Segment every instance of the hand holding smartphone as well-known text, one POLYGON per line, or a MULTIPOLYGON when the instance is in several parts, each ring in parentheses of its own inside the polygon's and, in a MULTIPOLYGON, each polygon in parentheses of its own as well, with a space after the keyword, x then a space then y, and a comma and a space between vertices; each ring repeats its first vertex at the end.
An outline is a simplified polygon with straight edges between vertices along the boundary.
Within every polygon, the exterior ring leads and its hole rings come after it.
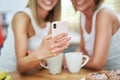
POLYGON ((54 37, 59 34, 66 33, 68 33, 68 23, 65 21, 55 21, 53 22, 52 23, 52 37, 54 37))
POLYGON ((66 21, 55 21, 52 23, 52 37, 55 37, 55 38, 53 38, 53 41, 54 41, 54 45, 56 45, 55 50, 59 50, 59 51, 56 51, 62 53, 64 49, 68 48, 69 45, 70 45, 70 39, 71 39, 69 35, 67 35, 68 34, 68 23, 66 21), (56 38, 57 35, 62 34, 63 36, 61 37, 61 36, 59 36, 56 38), (62 33, 65 33, 65 34, 62 33), (66 34, 66 35, 65 35, 66 34))

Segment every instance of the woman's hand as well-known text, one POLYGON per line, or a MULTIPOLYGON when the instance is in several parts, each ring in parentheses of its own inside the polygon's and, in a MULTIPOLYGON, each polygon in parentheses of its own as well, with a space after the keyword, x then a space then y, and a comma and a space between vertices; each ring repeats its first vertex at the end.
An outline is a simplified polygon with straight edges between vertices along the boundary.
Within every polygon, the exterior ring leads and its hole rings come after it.
POLYGON ((55 56, 63 52, 65 48, 67 48, 70 44, 70 37, 68 37, 68 35, 64 33, 59 35, 58 35, 55 37, 53 39, 51 35, 49 35, 45 37, 44 38, 39 48, 38 49, 39 52, 37 52, 38 56, 42 56, 42 58, 45 58, 55 56))

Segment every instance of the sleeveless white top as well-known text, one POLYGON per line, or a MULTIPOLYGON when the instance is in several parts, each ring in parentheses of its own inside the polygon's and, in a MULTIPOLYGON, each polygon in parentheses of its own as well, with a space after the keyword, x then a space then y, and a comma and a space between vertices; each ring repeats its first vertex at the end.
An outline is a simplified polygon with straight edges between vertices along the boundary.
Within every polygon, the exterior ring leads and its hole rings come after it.
MULTIPOLYGON (((15 45, 14 41, 15 43, 14 39, 13 30, 12 32, 11 23, 10 26, 8 28, 8 33, 6 39, 4 43, 3 48, 1 48, 0 64, 0 70, 5 70, 3 71, 10 72, 16 70, 16 59, 15 46, 13 45, 15 45)), ((27 13, 31 20, 33 27, 35 31, 35 35, 32 37, 28 39, 28 49, 31 50, 37 49, 41 43, 42 40, 44 36, 46 36, 48 34, 50 27, 50 23, 48 22, 47 21, 46 28, 42 29, 37 25, 32 15, 32 13, 30 9, 28 8, 23 9, 25 10, 20 10, 22 11, 26 13, 27 13)))
MULTIPOLYGON (((114 69, 120 69, 120 61, 119 63, 120 59, 120 27, 119 29, 111 38, 110 46, 108 56, 107 62, 104 68, 105 69, 111 70, 114 69)), ((96 11, 95 12, 93 15, 92 22, 92 29, 90 33, 87 33, 86 29, 85 28, 85 23, 86 19, 84 14, 81 13, 81 24, 83 32, 83 34, 85 41, 85 48, 88 53, 89 56, 92 56, 93 52, 94 45, 95 35, 95 28, 96 22, 95 24, 96 20, 96 16, 100 9, 104 8, 106 6, 103 5, 96 11)))

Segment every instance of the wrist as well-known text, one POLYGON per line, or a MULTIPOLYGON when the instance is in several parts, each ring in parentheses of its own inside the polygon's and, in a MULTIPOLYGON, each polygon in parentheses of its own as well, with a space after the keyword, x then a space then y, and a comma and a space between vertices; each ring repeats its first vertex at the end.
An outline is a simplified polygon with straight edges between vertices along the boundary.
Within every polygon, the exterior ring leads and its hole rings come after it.
POLYGON ((34 53, 33 53, 36 59, 40 61, 44 59, 44 55, 41 53, 43 53, 42 50, 36 49, 38 50, 34 51, 34 53))

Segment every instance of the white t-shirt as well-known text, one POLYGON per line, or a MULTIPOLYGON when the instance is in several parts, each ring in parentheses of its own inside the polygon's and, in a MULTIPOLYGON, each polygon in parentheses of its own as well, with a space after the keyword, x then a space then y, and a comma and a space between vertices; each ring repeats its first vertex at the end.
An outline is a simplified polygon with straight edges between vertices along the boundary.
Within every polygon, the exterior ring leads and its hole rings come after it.
MULTIPOLYGON (((0 64, 0 70, 5 70, 7 72, 15 71, 16 69, 16 59, 15 46, 13 45, 15 45, 14 41, 15 43, 14 39, 13 30, 12 32, 11 23, 10 26, 8 28, 8 33, 6 39, 2 48, 1 49, 0 64)), ((32 15, 32 13, 30 9, 28 8, 23 9, 25 10, 20 10, 22 11, 26 13, 27 13, 31 20, 33 27, 35 31, 35 35, 32 37, 28 39, 28 49, 31 50, 37 49, 40 45, 43 38, 45 36, 48 34, 50 27, 50 23, 48 22, 47 21, 46 28, 42 29, 37 25, 32 15)))

